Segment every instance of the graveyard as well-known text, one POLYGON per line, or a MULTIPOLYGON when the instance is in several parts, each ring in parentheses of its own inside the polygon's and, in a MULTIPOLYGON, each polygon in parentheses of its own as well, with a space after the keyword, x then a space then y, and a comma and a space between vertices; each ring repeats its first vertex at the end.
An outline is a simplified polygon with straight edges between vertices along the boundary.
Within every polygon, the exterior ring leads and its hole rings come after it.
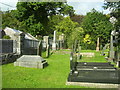
POLYGON ((113 2, 104 1, 102 6, 103 11, 100 11, 94 7, 83 15, 81 14, 76 14, 74 8, 67 3, 67 2, 17 2, 16 6, 16 10, 0 11, 2 15, 3 19, 2 24, 2 28, 0 28, 0 66, 3 69, 0 69, 0 73, 2 73, 0 77, 2 84, 2 88, 46 88, 80 88, 90 90, 88 89, 101 90, 107 89, 112 90, 117 90, 120 86, 120 20, 119 16, 120 10, 119 8, 120 4, 119 2, 111 3, 113 2), (103 10, 108 10, 110 7, 111 12, 107 13, 103 10))
MULTIPOLYGON (((6 77, 4 78, 3 79, 3 88, 89 88, 87 87, 78 86, 70 85, 66 85, 67 77, 68 79, 68 74, 70 70, 69 58, 70 54, 70 50, 60 50, 62 51, 59 51, 55 53, 47 59, 46 58, 47 62, 48 60, 49 66, 41 70, 32 68, 18 67, 19 66, 15 67, 14 67, 13 63, 5 65, 3 65, 3 71, 2 69, 3 73, 3 77, 6 77), (64 51, 64 53, 62 52, 64 51)), ((95 51, 88 50, 84 50, 81 52, 95 52, 95 57, 90 57, 93 58, 94 58, 94 62, 106 62, 106 59, 105 61, 104 56, 100 56, 100 53, 95 51), (99 56, 99 61, 98 59, 99 56)), ((89 62, 91 62, 90 59, 89 62)), ((98 90, 100 89, 95 89, 98 90)), ((103 90, 102 88, 101 90, 103 90)), ((113 90, 112 88, 111 90, 113 90)))

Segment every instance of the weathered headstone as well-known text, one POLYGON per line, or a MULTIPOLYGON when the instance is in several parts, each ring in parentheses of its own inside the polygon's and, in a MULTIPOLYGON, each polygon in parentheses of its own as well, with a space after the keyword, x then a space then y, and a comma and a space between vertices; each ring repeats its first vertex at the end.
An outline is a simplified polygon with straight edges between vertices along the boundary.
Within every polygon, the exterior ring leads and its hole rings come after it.
POLYGON ((57 49, 56 40, 56 31, 54 31, 54 34, 52 46, 52 50, 56 50, 57 49))
POLYGON ((43 40, 46 44, 46 47, 49 43, 49 36, 45 36, 44 35, 43 40))
POLYGON ((111 32, 110 45, 110 50, 109 55, 109 59, 113 60, 115 57, 114 58, 115 54, 113 42, 113 37, 115 36, 111 35, 115 32, 113 31, 111 32))
POLYGON ((102 50, 101 55, 104 56, 105 55, 105 51, 109 46, 109 44, 105 44, 105 45, 102 50))
POLYGON ((42 44, 43 48, 46 48, 47 44, 47 36, 43 36, 43 44, 42 42, 43 46, 42 44))
POLYGON ((20 59, 19 57, 15 63, 14 61, 14 66, 28 67, 33 68, 43 68, 47 65, 47 61, 43 59, 43 58, 38 55, 24 55, 20 57, 20 59))
POLYGON ((73 73, 76 69, 77 61, 77 57, 72 51, 70 54, 70 74, 74 74, 73 73))
POLYGON ((63 49, 64 39, 64 34, 60 35, 59 36, 59 45, 60 49, 63 49))
POLYGON ((46 52, 46 57, 48 58, 50 53, 50 49, 49 45, 47 45, 46 52))
POLYGON ((24 44, 25 34, 23 33, 19 33, 21 34, 16 33, 15 36, 18 37, 17 40, 17 54, 22 55, 24 50, 24 44))
POLYGON ((46 44, 46 57, 49 57, 50 50, 49 37, 50 36, 45 36, 44 35, 43 40, 46 44))
POLYGON ((97 40, 97 44, 96 51, 99 51, 100 47, 99 49, 99 41, 100 41, 98 36, 97 40))
POLYGON ((80 55, 81 47, 78 43, 78 49, 77 60, 80 60, 82 55, 80 55))
POLYGON ((40 41, 38 45, 37 51, 37 55, 43 56, 42 55, 42 41, 40 41))

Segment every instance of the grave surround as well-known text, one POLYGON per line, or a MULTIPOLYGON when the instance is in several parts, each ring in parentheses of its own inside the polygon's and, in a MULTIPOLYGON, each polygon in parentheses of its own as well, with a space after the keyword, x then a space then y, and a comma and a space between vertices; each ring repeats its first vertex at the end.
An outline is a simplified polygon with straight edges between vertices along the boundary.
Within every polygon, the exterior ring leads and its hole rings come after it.
POLYGON ((20 57, 20 59, 19 57, 15 63, 14 61, 14 66, 28 67, 33 68, 41 68, 41 69, 45 67, 46 65, 47 67, 47 61, 42 58, 41 56, 37 55, 24 55, 20 57))

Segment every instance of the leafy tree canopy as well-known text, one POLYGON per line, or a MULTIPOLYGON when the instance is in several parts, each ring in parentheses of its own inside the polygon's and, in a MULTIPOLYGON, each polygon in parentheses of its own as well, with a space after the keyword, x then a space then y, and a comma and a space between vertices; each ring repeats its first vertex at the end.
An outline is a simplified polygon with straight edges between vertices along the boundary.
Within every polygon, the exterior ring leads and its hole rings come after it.
POLYGON ((69 18, 71 17, 67 17, 65 18, 59 23, 58 24, 57 26, 56 24, 56 30, 63 33, 67 36, 69 36, 70 35, 73 30, 74 32, 74 30, 78 25, 78 23, 74 22, 69 18))
POLYGON ((2 12, 2 28, 4 29, 6 26, 9 27, 18 29, 20 27, 20 23, 14 16, 14 12, 13 14, 14 10, 13 10, 11 11, 2 12))
POLYGON ((111 11, 110 15, 115 17, 117 20, 117 21, 115 25, 117 30, 119 30, 120 28, 120 2, 105 2, 103 7, 105 8, 103 9, 107 9, 111 10, 111 11))
POLYGON ((85 17, 83 21, 82 26, 85 32, 85 34, 89 34, 94 42, 95 41, 96 41, 98 37, 100 38, 101 42, 102 43, 106 43, 108 40, 110 36, 110 33, 112 29, 113 28, 111 23, 109 22, 109 18, 105 15, 103 13, 99 12, 94 9, 92 9, 92 11, 88 13, 87 14, 85 17))
POLYGON ((49 31, 48 23, 49 21, 49 17, 52 17, 54 15, 70 15, 70 16, 74 14, 74 12, 73 7, 70 6, 63 2, 18 2, 17 5, 17 9, 15 13, 17 19, 21 22, 22 22, 23 25, 26 25, 26 30, 32 34, 34 35, 38 34, 39 35, 45 35, 51 33, 51 31, 49 31))
POLYGON ((83 22, 84 16, 83 15, 74 15, 70 17, 72 21, 79 23, 81 26, 82 20, 83 22))

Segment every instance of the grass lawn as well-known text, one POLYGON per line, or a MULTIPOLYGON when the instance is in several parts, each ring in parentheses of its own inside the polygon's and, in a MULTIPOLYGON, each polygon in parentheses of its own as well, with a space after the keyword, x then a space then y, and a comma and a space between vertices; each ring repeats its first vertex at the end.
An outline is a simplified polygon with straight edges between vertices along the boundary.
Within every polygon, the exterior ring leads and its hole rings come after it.
POLYGON ((107 62, 107 60, 105 60, 105 56, 103 56, 102 57, 101 52, 97 52, 94 50, 83 50, 80 52, 87 52, 87 53, 91 52, 95 54, 95 56, 91 57, 84 57, 84 56, 78 61, 83 62, 107 62))
MULTIPOLYGON (((7 64, 2 66, 2 80, 3 88, 88 88, 86 87, 77 86, 65 85, 67 80, 68 75, 70 71, 70 69, 69 64, 70 66, 69 59, 70 55, 69 52, 71 51, 67 50, 61 50, 54 53, 48 58, 45 59, 48 61, 49 66, 43 69, 28 68, 15 66, 14 67, 13 63, 7 64)), ((92 61, 93 58, 93 61, 105 62, 104 57, 99 55, 101 54, 98 51, 97 53, 94 51, 88 51, 89 52, 95 52, 96 54, 96 56, 92 58, 87 59, 87 61, 92 61)), ((86 51, 82 51, 82 52, 86 52, 86 51)), ((96 90, 100 90, 99 89, 96 89, 96 90)), ((84 57, 83 57, 84 59, 86 58, 84 57)), ((101 90, 103 90, 104 89, 100 89, 101 90)), ((82 59, 81 61, 83 61, 82 59)), ((113 90, 112 88, 111 90, 113 90)))

